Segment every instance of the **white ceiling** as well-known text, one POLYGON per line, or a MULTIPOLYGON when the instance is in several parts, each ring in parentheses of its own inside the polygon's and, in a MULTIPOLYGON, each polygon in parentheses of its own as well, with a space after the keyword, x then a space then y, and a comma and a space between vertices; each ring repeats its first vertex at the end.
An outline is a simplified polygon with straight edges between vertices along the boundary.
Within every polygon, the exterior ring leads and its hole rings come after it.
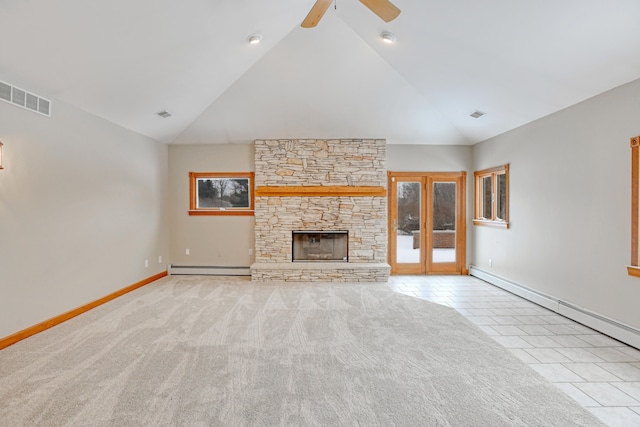
POLYGON ((98 1, 76 0, 0 0, 0 79, 45 97, 59 99, 137 132, 167 143, 225 143, 267 138, 383 138, 390 143, 423 144, 473 144, 569 106, 624 83, 640 78, 640 0, 392 0, 403 11, 397 19, 386 24, 356 0, 337 0, 316 28, 304 29, 299 26, 315 0, 120 0, 98 1), (378 35, 385 29, 397 35, 395 45, 384 44, 378 35), (263 43, 250 46, 245 39, 252 33, 262 33, 263 43), (167 109, 174 115, 164 120, 154 113, 167 109), (488 113, 480 119, 468 117, 475 109, 488 113))

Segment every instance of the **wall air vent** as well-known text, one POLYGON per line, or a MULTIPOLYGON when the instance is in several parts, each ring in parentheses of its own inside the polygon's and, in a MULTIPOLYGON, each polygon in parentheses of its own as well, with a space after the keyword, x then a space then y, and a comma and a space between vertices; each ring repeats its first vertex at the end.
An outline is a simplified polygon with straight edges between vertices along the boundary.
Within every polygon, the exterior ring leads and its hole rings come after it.
POLYGON ((12 104, 37 113, 50 117, 51 115, 51 102, 48 100, 26 91, 20 88, 11 85, 0 80, 0 100, 2 100, 12 104))

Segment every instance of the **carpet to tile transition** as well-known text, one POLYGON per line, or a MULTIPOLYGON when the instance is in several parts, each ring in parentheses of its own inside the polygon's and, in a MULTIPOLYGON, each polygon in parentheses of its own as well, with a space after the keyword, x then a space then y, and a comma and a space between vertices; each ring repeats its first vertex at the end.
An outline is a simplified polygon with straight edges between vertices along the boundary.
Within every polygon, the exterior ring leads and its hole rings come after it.
POLYGON ((200 277, 172 277, 155 282, 0 352, 0 425, 138 426, 142 425, 229 426, 598 426, 602 423, 452 309, 395 293, 384 284, 254 284, 250 281, 200 277))

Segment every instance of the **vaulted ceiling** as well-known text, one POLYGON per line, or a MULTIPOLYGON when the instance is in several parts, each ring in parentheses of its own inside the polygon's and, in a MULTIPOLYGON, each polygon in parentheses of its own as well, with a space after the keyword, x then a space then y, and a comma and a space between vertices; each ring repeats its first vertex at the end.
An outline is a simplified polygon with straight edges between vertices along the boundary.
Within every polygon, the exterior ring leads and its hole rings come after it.
POLYGON ((640 0, 392 0, 403 12, 391 23, 385 23, 357 0, 336 0, 316 28, 304 29, 299 26, 316 0, 120 0, 98 1, 76 0, 1 0, 0 5, 0 80, 49 98, 61 100, 134 131, 167 143, 220 143, 249 141, 261 138, 385 138, 390 143, 423 144, 473 144, 569 106, 640 77, 640 0), (383 44, 379 34, 388 30, 398 37, 395 44, 383 44), (246 38, 255 32, 263 35, 261 44, 249 45, 246 38), (164 119, 154 113, 168 109, 174 116, 164 119), (469 115, 477 110, 487 113, 476 120, 469 115))

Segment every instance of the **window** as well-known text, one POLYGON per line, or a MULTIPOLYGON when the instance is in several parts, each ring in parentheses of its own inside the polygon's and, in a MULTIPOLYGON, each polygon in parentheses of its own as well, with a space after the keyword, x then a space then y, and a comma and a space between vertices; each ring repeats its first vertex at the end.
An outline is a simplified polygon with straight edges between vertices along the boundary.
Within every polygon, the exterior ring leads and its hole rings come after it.
POLYGON ((640 199, 640 139, 640 135, 630 139, 630 144, 632 152, 632 176, 631 189, 632 211, 631 216, 632 220, 631 227, 632 234, 631 239, 631 264, 628 268, 628 274, 632 276, 640 277, 640 199))
POLYGON ((254 173, 224 173, 202 172, 190 172, 190 202, 189 215, 254 215, 254 204, 253 183, 254 173))
POLYGON ((475 182, 475 196, 474 225, 484 225, 505 228, 509 228, 508 215, 508 175, 509 165, 506 165, 474 172, 475 182))

